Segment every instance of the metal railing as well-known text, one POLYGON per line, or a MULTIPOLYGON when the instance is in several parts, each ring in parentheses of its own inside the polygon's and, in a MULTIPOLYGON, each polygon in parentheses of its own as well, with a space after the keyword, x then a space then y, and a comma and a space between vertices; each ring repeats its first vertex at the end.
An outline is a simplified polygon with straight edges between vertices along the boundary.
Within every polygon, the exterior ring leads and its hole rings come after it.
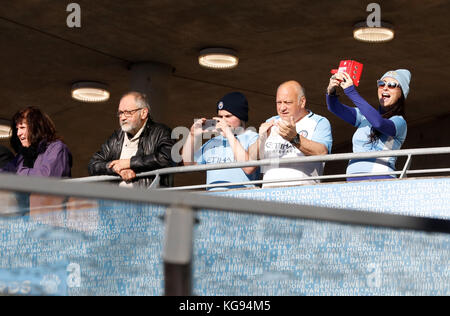
MULTIPOLYGON (((120 177, 103 176, 66 180, 26 177, 4 174, 0 174, 0 190, 57 196, 86 198, 87 199, 123 201, 165 206, 166 210, 164 219, 165 227, 163 251, 165 295, 192 295, 192 277, 193 235, 196 211, 209 210, 296 219, 301 219, 355 225, 380 227, 450 234, 450 219, 444 219, 385 213, 378 213, 367 211, 275 202, 205 194, 200 192, 175 192, 163 190, 148 190, 141 188, 123 188, 102 183, 85 183, 87 182, 120 181, 120 177)), ((450 154, 450 147, 438 148, 417 149, 356 154, 340 154, 282 159, 274 159, 236 163, 167 168, 140 174, 139 177, 155 177, 152 189, 157 189, 161 175, 223 169, 307 162, 324 162, 354 159, 365 159, 385 157, 408 157, 402 170, 384 174, 397 175, 402 179, 409 174, 450 172, 450 168, 441 169, 409 170, 413 156, 423 155, 450 154)), ((345 178, 349 175, 338 175, 315 177, 316 180, 345 178)), ((202 185, 195 188, 204 188, 213 186, 202 185)), ((264 181, 253 181, 252 183, 264 183, 264 181)))
MULTIPOLYGON (((149 189, 172 190, 189 190, 219 188, 228 187, 253 185, 270 183, 273 184, 280 183, 317 180, 317 181, 326 180, 344 179, 348 177, 389 176, 394 176, 393 179, 402 179, 410 175, 445 173, 450 173, 450 168, 435 168, 414 170, 410 170, 411 163, 414 156, 434 155, 443 154, 450 154, 450 147, 433 147, 435 148, 410 149, 361 153, 350 153, 315 156, 275 159, 266 159, 254 161, 227 163, 175 167, 165 168, 138 174, 136 178, 155 177, 149 189), (225 169, 253 167, 259 167, 290 164, 296 163, 327 162, 341 161, 357 159, 370 159, 385 158, 387 157, 407 157, 406 161, 400 171, 369 173, 324 175, 305 178, 278 179, 249 181, 243 182, 195 185, 166 188, 160 188, 159 183, 161 176, 166 175, 225 169)), ((70 182, 100 182, 121 181, 121 178, 117 176, 95 176, 73 179, 64 180, 70 182)))
POLYGON ((170 192, 166 191, 122 188, 101 183, 68 183, 64 181, 52 179, 27 177, 4 174, 0 174, 0 189, 15 192, 31 193, 60 196, 135 202, 166 206, 164 244, 163 253, 165 277, 165 295, 191 295, 192 277, 191 267, 194 220, 195 211, 206 209, 238 213, 332 222, 355 225, 359 225, 442 233, 450 234, 450 220, 403 215, 314 206, 224 197, 191 192, 170 192))

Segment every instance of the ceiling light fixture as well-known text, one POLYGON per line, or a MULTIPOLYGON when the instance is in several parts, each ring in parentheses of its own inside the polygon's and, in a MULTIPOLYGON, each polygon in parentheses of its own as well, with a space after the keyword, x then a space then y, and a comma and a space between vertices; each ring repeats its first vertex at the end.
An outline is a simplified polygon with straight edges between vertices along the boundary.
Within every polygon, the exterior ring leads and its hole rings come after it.
POLYGON ((72 85, 71 94, 73 99, 83 102, 103 102, 107 101, 110 97, 110 93, 107 89, 107 85, 97 82, 77 82, 72 85))
POLYGON ((394 37, 394 32, 393 27, 390 23, 382 22, 380 27, 369 27, 366 22, 361 22, 354 25, 353 35, 355 39, 363 42, 376 43, 381 43, 391 41, 394 37))
POLYGON ((221 70, 230 69, 234 68, 239 64, 239 59, 237 56, 237 52, 231 49, 223 48, 207 48, 200 51, 199 60, 199 64, 205 68, 221 70))
POLYGON ((7 139, 11 137, 11 130, 10 123, 8 120, 0 119, 0 139, 7 139))

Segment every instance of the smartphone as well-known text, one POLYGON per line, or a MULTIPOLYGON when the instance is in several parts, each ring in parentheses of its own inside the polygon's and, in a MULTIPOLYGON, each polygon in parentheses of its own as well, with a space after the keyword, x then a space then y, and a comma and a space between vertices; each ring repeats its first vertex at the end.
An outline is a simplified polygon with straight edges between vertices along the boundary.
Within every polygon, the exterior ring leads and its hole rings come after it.
POLYGON ((215 131, 216 129, 217 120, 211 119, 208 120, 207 119, 203 125, 202 124, 202 129, 205 131, 215 131))
POLYGON ((338 69, 332 69, 330 73, 335 74, 339 72, 344 72, 348 73, 351 77, 355 86, 359 86, 360 80, 362 74, 363 64, 353 60, 341 60, 340 64, 338 69))

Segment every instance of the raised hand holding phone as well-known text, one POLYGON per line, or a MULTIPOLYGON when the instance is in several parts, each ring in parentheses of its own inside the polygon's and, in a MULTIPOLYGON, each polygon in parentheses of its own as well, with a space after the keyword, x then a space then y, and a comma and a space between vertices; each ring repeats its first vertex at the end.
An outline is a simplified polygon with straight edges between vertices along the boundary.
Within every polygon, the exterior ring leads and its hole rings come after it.
POLYGON ((351 78, 354 85, 358 87, 362 73, 363 68, 363 64, 353 60, 341 60, 338 69, 333 69, 332 68, 331 73, 337 76, 338 74, 345 73, 349 74, 350 79, 351 78))
POLYGON ((203 132, 203 125, 206 120, 206 118, 202 118, 194 121, 194 123, 191 127, 190 132, 192 136, 197 136, 202 134, 203 132))
POLYGON ((203 131, 208 132, 212 132, 216 131, 217 120, 215 119, 208 119, 204 121, 202 127, 203 131))
POLYGON ((212 119, 216 120, 215 130, 221 133, 221 135, 227 138, 228 138, 233 135, 233 130, 230 125, 226 122, 226 120, 219 117, 215 117, 212 119))
POLYGON ((345 73, 341 73, 341 74, 344 79, 340 84, 340 86, 343 88, 341 89, 345 89, 353 85, 354 85, 354 83, 350 75, 344 72, 345 73))

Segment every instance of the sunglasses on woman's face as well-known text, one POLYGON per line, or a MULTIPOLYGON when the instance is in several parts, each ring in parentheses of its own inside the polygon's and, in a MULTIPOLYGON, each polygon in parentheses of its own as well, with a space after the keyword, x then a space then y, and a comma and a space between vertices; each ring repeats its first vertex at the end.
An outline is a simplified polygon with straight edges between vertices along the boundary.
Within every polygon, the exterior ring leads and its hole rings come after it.
POLYGON ((386 82, 382 80, 378 80, 377 82, 377 86, 382 88, 386 86, 386 84, 388 88, 393 89, 397 88, 398 86, 400 89, 400 84, 395 82, 386 82))

